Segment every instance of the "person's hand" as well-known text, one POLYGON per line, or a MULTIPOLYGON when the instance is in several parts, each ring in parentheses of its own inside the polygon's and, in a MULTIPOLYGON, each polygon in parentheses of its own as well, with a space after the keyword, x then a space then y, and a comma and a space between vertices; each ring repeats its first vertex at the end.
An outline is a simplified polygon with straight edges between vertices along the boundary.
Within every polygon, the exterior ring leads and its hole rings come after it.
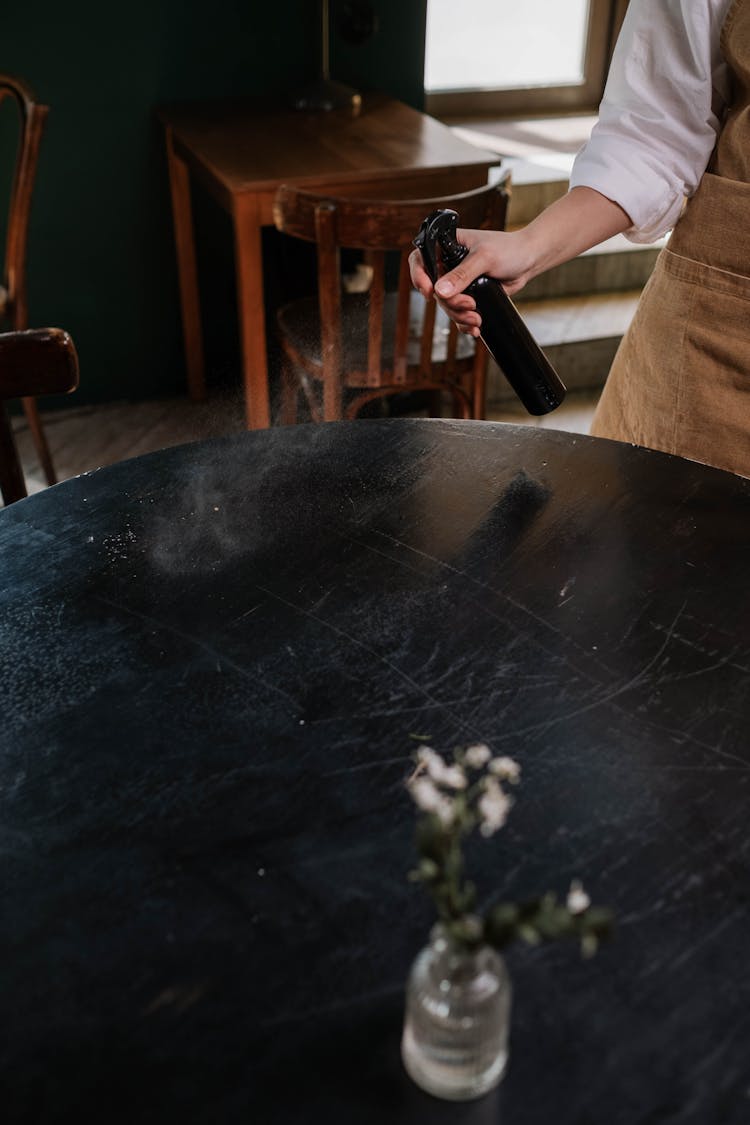
POLYGON ((571 259, 600 242, 632 227, 632 220, 622 207, 593 188, 577 186, 551 204, 527 226, 517 231, 490 231, 459 229, 456 233, 458 241, 469 248, 469 253, 456 268, 443 274, 434 287, 425 271, 421 254, 415 250, 410 256, 410 273, 415 288, 426 298, 435 297, 450 318, 467 334, 478 336, 481 322, 474 300, 462 292, 472 281, 484 274, 499 280, 510 297, 521 290, 528 281, 542 272, 571 259))
POLYGON ((529 240, 524 231, 506 232, 458 229, 457 240, 469 248, 469 253, 458 266, 442 275, 434 287, 425 270, 421 252, 414 250, 409 259, 412 283, 425 299, 435 296, 441 306, 462 332, 477 337, 480 331, 481 319, 473 298, 463 292, 474 279, 486 274, 499 280, 509 295, 518 292, 530 278, 532 262, 529 240))

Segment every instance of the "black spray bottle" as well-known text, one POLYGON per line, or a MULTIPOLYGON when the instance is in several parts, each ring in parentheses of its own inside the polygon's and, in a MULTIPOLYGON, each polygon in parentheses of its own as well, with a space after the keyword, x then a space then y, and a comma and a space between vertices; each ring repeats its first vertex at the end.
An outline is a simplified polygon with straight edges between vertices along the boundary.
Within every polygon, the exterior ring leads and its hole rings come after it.
MULTIPOLYGON (((566 388, 529 331, 519 313, 499 282, 487 276, 481 276, 470 283, 465 292, 474 298, 481 320, 481 338, 526 409, 532 415, 546 414, 557 408, 565 398, 566 388)), ((449 208, 432 212, 423 222, 414 244, 421 252, 427 272, 434 284, 438 278, 438 246, 442 266, 446 272, 457 266, 470 251, 456 240, 458 214, 449 208)))

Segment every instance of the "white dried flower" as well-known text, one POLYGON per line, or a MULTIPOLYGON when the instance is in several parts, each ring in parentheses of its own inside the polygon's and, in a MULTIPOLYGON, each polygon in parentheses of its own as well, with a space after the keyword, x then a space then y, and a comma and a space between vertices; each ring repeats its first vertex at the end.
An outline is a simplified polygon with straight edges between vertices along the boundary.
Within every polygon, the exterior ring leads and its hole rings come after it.
POLYGON ((421 747, 417 755, 419 764, 424 768, 432 781, 439 785, 444 785, 453 789, 461 789, 466 788, 467 782, 464 771, 457 765, 448 766, 440 755, 428 747, 421 747))
POLYGON ((469 767, 475 769, 480 769, 487 764, 491 757, 491 752, 489 748, 486 744, 476 744, 469 747, 465 753, 465 760, 469 767))
POLYGON ((450 827, 455 819, 455 812, 454 801, 439 790, 431 778, 419 775, 408 781, 408 787, 415 803, 420 810, 426 813, 435 815, 444 827, 450 827))
POLYGON ((481 818, 480 831, 483 836, 488 837, 492 835, 505 824, 512 803, 512 799, 503 790, 494 778, 490 778, 487 782, 485 791, 479 799, 477 805, 481 818))
POLYGON ((566 902, 567 908, 571 914, 576 915, 583 913, 588 909, 591 903, 590 897, 584 890, 580 880, 572 880, 566 902))
POLYGON ((439 779, 442 784, 454 790, 460 790, 466 788, 467 784, 466 776, 462 768, 457 765, 449 766, 445 766, 439 779))
POLYGON ((434 810, 434 813, 443 827, 448 828, 455 822, 455 802, 446 796, 442 796, 434 810))
POLYGON ((443 761, 438 753, 428 746, 421 746, 417 752, 417 762, 432 776, 433 770, 439 770, 443 765, 443 761))
POLYGON ((442 797, 432 780, 423 776, 418 776, 409 783, 409 788, 413 799, 418 808, 425 812, 433 812, 443 798, 442 797))
POLYGON ((489 764, 488 771, 495 776, 516 785, 520 779, 520 765, 513 759, 507 756, 500 756, 492 759, 489 764))

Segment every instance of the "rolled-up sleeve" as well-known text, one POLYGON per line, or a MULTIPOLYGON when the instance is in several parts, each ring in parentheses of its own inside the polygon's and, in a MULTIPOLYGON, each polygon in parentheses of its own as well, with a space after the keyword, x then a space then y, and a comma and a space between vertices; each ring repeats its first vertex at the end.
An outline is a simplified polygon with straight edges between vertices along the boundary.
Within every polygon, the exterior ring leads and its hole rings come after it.
POLYGON ((732 0, 631 0, 612 62, 598 118, 589 140, 577 156, 571 173, 571 186, 589 186, 619 204, 631 218, 632 226, 626 235, 634 242, 652 242, 673 227, 687 198, 695 191, 710 158, 720 126, 716 108, 726 96, 727 71, 719 47, 721 26, 732 0))

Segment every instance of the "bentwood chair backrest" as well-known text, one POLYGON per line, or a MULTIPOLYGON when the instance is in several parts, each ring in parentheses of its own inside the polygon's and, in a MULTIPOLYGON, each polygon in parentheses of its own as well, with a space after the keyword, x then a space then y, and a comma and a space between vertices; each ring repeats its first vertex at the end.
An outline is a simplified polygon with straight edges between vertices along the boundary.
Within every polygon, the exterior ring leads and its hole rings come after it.
MULTIPOLYGON (((17 112, 18 140, 13 167, 2 274, 0 278, 0 319, 6 329, 25 330, 29 325, 26 270, 29 221, 41 138, 49 107, 37 102, 29 86, 23 80, 0 73, 0 103, 12 103, 17 112)), ((35 398, 26 395, 23 399, 23 406, 34 441, 39 459, 48 483, 53 484, 57 478, 35 398)))
POLYGON ((274 215, 277 228, 288 235, 316 244, 318 261, 317 294, 283 306, 276 315, 284 360, 283 421, 296 421, 297 389, 305 391, 313 418, 327 420, 356 416, 367 402, 406 391, 423 390, 448 393, 456 414, 480 419, 484 415, 487 359, 486 350, 470 337, 461 334, 433 302, 425 302, 411 287, 408 260, 415 236, 425 216, 439 208, 451 208, 459 214, 459 227, 504 229, 509 195, 505 182, 437 199, 379 200, 334 196, 283 185, 276 194, 274 215), (365 293, 345 293, 342 284, 342 254, 359 254, 367 280, 365 293))

